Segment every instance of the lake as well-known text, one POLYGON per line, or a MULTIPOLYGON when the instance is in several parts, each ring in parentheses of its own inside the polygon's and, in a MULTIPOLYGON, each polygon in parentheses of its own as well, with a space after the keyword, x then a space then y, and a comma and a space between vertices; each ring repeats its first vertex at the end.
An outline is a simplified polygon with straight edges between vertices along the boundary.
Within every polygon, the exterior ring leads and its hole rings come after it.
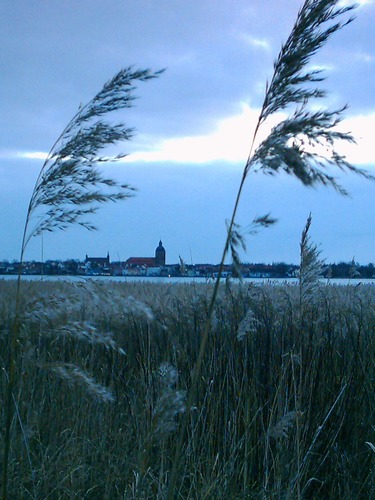
MULTIPOLYGON (((28 281, 84 281, 91 280, 109 282, 113 281, 117 282, 132 283, 136 282, 159 283, 212 283, 215 281, 211 278, 208 279, 200 277, 158 277, 136 276, 87 276, 55 276, 49 275, 45 276, 37 275, 23 275, 21 280, 28 281)), ((243 283, 251 283, 259 285, 292 285, 296 286, 298 283, 298 278, 277 278, 273 279, 267 278, 244 278, 243 283)), ((366 285, 375 285, 375 278, 369 279, 362 279, 358 278, 352 279, 331 279, 329 280, 322 278, 320 283, 325 284, 345 286, 346 285, 356 286, 361 284, 366 285)), ((0 280, 16 280, 18 275, 1 275, 0 280)), ((237 283, 240 281, 236 279, 231 279, 232 282, 237 283)))

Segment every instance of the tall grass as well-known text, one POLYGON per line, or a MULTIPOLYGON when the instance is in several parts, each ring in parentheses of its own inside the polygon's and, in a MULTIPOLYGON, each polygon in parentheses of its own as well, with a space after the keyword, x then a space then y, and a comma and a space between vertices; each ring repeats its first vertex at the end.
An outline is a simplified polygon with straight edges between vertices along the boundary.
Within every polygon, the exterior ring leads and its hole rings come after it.
MULTIPOLYGON (((210 344, 206 352, 186 431, 176 490, 176 498, 372 498, 375 492, 374 476, 375 456, 367 442, 374 442, 374 399, 373 384, 375 349, 375 296, 373 286, 321 286, 312 293, 301 317, 299 286, 222 284, 219 288, 210 335, 210 344)), ((21 362, 17 367, 20 383, 18 391, 20 425, 14 426, 9 465, 9 498, 165 498, 173 464, 177 433, 184 407, 185 391, 189 389, 212 292, 212 285, 179 285, 111 283, 78 288, 69 283, 27 282, 23 288, 21 362), (111 394, 112 403, 72 375, 70 381, 51 371, 50 365, 64 366, 68 363, 80 367, 111 394), (66 324, 83 325, 89 321, 96 338, 67 331, 66 324), (33 314, 27 304, 30 296, 33 302, 33 314), (26 449, 23 432, 28 437, 26 449)), ((0 353, 3 362, 7 352, 14 283, 1 280, 0 353)))

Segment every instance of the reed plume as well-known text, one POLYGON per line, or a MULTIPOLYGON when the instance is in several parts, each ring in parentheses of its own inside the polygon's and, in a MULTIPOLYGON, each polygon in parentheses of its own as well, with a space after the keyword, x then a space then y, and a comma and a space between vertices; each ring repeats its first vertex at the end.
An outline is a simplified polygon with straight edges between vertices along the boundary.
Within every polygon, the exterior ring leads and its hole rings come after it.
POLYGON ((112 179, 104 177, 98 167, 105 163, 117 161, 125 156, 124 153, 109 156, 99 155, 105 148, 132 139, 135 129, 121 122, 113 124, 101 118, 115 111, 131 107, 134 100, 135 82, 153 79, 159 76, 161 71, 153 72, 149 70, 134 70, 130 67, 120 70, 86 105, 80 105, 79 109, 58 138, 48 154, 39 174, 29 203, 22 246, 22 256, 29 239, 46 231, 54 231, 58 229, 67 229, 70 225, 78 224, 90 230, 97 228, 85 218, 96 212, 100 204, 125 199, 133 195, 134 188, 126 184, 121 184, 112 179), (30 228, 32 219, 36 223, 30 228))
POLYGON ((308 300, 308 299, 319 286, 319 278, 321 277, 323 269, 323 262, 320 258, 320 252, 316 244, 312 243, 310 239, 309 232, 312 220, 311 213, 308 218, 301 236, 300 249, 300 262, 299 277, 300 299, 300 309, 308 300))

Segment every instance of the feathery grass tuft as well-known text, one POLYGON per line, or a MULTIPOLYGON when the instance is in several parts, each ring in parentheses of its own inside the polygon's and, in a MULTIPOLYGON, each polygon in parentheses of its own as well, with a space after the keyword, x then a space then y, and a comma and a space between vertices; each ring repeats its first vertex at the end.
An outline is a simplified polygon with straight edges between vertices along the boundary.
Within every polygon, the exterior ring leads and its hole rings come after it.
POLYGON ((306 303, 308 299, 319 286, 319 278, 321 277, 323 269, 323 262, 320 258, 320 252, 316 244, 311 243, 309 233, 310 225, 311 227, 312 218, 311 213, 308 218, 301 237, 300 248, 300 260, 299 279, 299 283, 301 298, 301 304, 306 303))
POLYGON ((306 84, 321 82, 324 78, 320 70, 306 70, 306 66, 317 52, 329 39, 333 34, 353 21, 355 17, 350 17, 345 21, 333 22, 345 14, 354 10, 358 6, 354 4, 344 7, 338 7, 341 0, 305 0, 298 13, 296 21, 287 40, 283 45, 274 64, 274 73, 270 83, 267 87, 266 94, 260 118, 261 123, 266 120, 270 115, 287 107, 291 104, 304 104, 312 98, 324 97, 325 93, 322 89, 305 87, 306 84))
POLYGON ((29 204, 22 251, 31 237, 39 235, 44 231, 66 230, 70 225, 78 224, 90 230, 97 229, 89 221, 85 220, 86 216, 96 212, 99 205, 111 201, 122 200, 134 195, 134 188, 128 185, 120 184, 115 180, 104 177, 98 168, 100 164, 117 161, 127 155, 121 154, 109 156, 99 156, 106 147, 130 140, 133 136, 135 130, 122 123, 113 124, 102 119, 103 116, 122 109, 131 107, 134 100, 135 81, 147 81, 158 77, 162 71, 134 70, 130 67, 122 70, 109 81, 104 86, 91 101, 81 107, 65 128, 51 149, 41 169, 29 204), (31 219, 36 221, 34 226, 29 230, 31 219))
POLYGON ((266 93, 254 138, 260 126, 273 114, 294 106, 294 110, 287 118, 276 125, 268 136, 258 147, 253 156, 249 156, 244 175, 255 169, 273 175, 281 170, 295 177, 308 187, 320 184, 334 187, 340 194, 349 194, 326 169, 330 167, 337 167, 342 170, 350 171, 370 179, 375 178, 364 170, 350 164, 345 157, 336 151, 335 146, 336 141, 344 141, 355 143, 355 139, 351 133, 338 131, 336 127, 342 120, 347 108, 346 104, 337 110, 323 110, 313 111, 307 107, 315 100, 326 96, 326 91, 314 85, 325 80, 321 70, 310 70, 306 68, 311 59, 333 34, 353 21, 355 17, 350 17, 345 21, 335 21, 356 8, 355 4, 345 7, 339 7, 339 0, 306 0, 299 12, 292 31, 282 48, 274 65, 274 73, 270 83, 266 88, 266 93))
POLYGON ((115 399, 113 395, 109 389, 98 383, 89 375, 79 367, 71 363, 51 363, 44 366, 59 377, 63 379, 71 386, 75 385, 82 386, 84 390, 88 392, 91 396, 102 402, 113 402, 115 399))
POLYGON ((302 416, 296 414, 298 413, 294 411, 290 411, 280 418, 276 424, 268 431, 268 435, 275 440, 284 439, 288 438, 288 434, 292 426, 295 422, 297 416, 302 416))

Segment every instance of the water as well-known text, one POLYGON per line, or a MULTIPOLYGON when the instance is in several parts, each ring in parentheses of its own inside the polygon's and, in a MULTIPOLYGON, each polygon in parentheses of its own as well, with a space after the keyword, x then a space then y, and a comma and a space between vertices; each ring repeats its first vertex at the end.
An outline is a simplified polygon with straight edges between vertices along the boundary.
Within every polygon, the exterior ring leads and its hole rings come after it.
MULTIPOLYGON (((83 276, 57 276, 25 275, 21 277, 23 281, 85 281, 92 280, 106 282, 114 282, 133 283, 137 282, 148 283, 203 283, 214 283, 213 278, 193 277, 159 277, 137 276, 91 276, 87 277, 83 276)), ((296 286, 298 283, 298 278, 277 278, 273 279, 265 278, 244 278, 243 282, 248 284, 252 283, 258 285, 292 285, 296 286)), ((362 279, 358 278, 354 279, 341 279, 338 278, 329 280, 325 279, 320 280, 322 284, 338 285, 343 286, 349 285, 353 286, 364 285, 375 285, 375 278, 369 279, 362 279)), ((18 275, 1 275, 0 280, 16 280, 18 275)), ((230 280, 236 284, 240 281, 236 279, 230 280)))

